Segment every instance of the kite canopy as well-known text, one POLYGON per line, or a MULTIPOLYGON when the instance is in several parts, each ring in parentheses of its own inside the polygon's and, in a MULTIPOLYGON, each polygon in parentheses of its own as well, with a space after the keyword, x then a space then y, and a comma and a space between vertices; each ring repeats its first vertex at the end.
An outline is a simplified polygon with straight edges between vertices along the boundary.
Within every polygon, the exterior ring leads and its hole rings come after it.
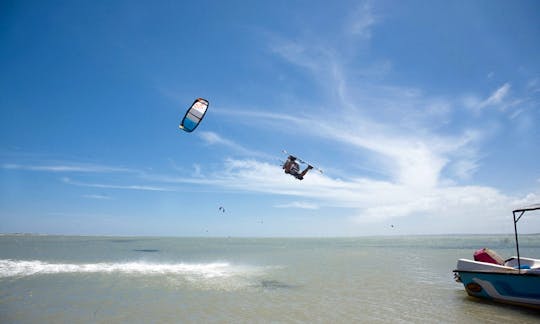
POLYGON ((208 101, 202 98, 197 98, 193 103, 186 113, 179 126, 179 128, 187 132, 192 132, 199 124, 202 120, 205 115, 209 105, 208 101))

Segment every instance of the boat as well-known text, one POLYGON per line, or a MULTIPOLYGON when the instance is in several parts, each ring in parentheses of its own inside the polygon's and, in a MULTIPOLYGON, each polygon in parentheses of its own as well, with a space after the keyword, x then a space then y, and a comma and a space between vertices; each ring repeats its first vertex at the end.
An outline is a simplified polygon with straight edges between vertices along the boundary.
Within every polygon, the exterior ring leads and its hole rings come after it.
POLYGON ((513 210, 515 242, 517 255, 505 260, 500 257, 493 251, 486 248, 479 250, 474 253, 474 260, 464 259, 459 259, 457 263, 457 268, 453 271, 456 281, 463 284, 468 295, 470 296, 492 300, 492 301, 536 308, 540 308, 540 259, 526 258, 520 256, 517 226, 518 222, 525 213, 540 210, 540 204, 533 205, 513 210))

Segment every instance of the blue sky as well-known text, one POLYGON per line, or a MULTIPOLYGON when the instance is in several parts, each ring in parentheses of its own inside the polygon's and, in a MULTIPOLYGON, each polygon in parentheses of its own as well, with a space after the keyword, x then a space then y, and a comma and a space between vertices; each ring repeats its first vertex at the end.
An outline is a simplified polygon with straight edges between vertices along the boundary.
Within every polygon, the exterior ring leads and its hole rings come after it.
MULTIPOLYGON (((214 236, 334 236, 512 232, 511 210, 515 207, 540 202, 540 3, 536 1, 343 1, 256 1, 51 1, 2 1, 0 8, 0 233, 29 232, 60 234, 214 236), (210 100, 209 112, 197 130, 188 134, 177 129, 182 115, 197 96, 210 100), (311 172, 302 182, 284 174, 280 167, 286 149, 324 170, 323 174, 311 172)), ((540 218, 530 216, 519 223, 524 233, 540 233, 540 218)))

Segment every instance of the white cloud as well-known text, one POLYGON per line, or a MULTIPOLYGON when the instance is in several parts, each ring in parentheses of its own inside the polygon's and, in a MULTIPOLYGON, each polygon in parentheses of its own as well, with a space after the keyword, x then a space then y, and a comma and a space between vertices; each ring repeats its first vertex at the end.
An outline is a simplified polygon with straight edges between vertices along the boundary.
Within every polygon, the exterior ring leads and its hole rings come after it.
POLYGON ((90 183, 71 180, 70 178, 63 178, 62 181, 67 184, 84 187, 96 188, 107 189, 133 190, 152 191, 175 191, 175 189, 156 186, 138 185, 118 185, 112 184, 94 183, 90 183))
MULTIPOLYGON (((524 202, 515 197, 508 196, 493 188, 484 186, 437 185, 436 187, 420 188, 398 182, 380 181, 364 178, 357 178, 345 180, 332 178, 314 172, 307 175, 304 180, 299 181, 286 174, 277 166, 253 160, 235 160, 229 159, 222 170, 207 176, 204 181, 200 179, 178 178, 167 179, 163 176, 160 180, 178 184, 186 183, 217 187, 222 189, 271 195, 290 196, 316 201, 316 204, 301 200, 275 206, 282 208, 302 208, 313 209, 324 206, 334 208, 336 216, 350 214, 353 222, 358 224, 378 222, 394 218, 405 218, 410 221, 418 217, 430 217, 435 224, 448 224, 453 231, 460 232, 460 227, 453 223, 461 224, 461 232, 499 232, 506 230, 508 219, 507 211, 513 206, 519 205, 524 202)), ((534 197, 529 196, 526 200, 531 201, 534 197)))
POLYGON ((523 88, 513 90, 511 84, 507 82, 492 92, 487 98, 483 99, 479 96, 470 94, 462 97, 462 101, 461 104, 476 114, 476 118, 481 113, 489 108, 494 108, 501 113, 506 113, 509 119, 514 119, 519 115, 533 107, 537 106, 534 96, 534 90, 529 84, 523 88))
POLYGON ((368 2, 364 2, 358 6, 349 19, 349 22, 347 26, 347 31, 351 34, 362 38, 367 39, 371 38, 371 31, 372 27, 376 24, 377 20, 373 12, 373 8, 368 2))
MULTIPOLYGON (((387 169, 382 172, 393 176, 394 181, 416 187, 435 187, 440 179, 441 172, 447 164, 451 162, 452 155, 478 140, 478 132, 472 131, 466 131, 461 136, 453 137, 442 137, 435 134, 415 134, 406 130, 401 131, 398 127, 372 122, 366 118, 346 114, 341 121, 338 116, 332 116, 334 119, 333 123, 340 124, 339 129, 327 123, 330 117, 320 113, 318 117, 294 118, 288 118, 288 123, 295 126, 283 130, 293 129, 295 133, 299 133, 322 137, 326 140, 331 140, 346 146, 359 148, 370 151, 385 161, 387 165, 378 165, 387 169)), ((253 118, 252 123, 261 120, 271 127, 278 127, 279 121, 284 117, 274 114, 263 114, 257 115, 252 112, 243 117, 253 118)), ((469 159, 474 161, 474 150, 469 149, 469 159)))
POLYGON ((463 159, 455 162, 454 165, 453 170, 455 175, 460 179, 470 179, 475 172, 476 172, 479 167, 479 163, 475 160, 471 160, 463 159))
POLYGON ((314 210, 319 209, 319 206, 316 204, 308 202, 302 201, 294 201, 294 202, 283 204, 279 204, 274 206, 274 207, 279 208, 292 208, 307 209, 314 210))
POLYGON ((197 134, 209 145, 221 145, 229 148, 240 154, 252 156, 267 157, 268 155, 264 153, 257 151, 248 149, 238 144, 231 140, 225 138, 217 134, 217 133, 205 131, 202 131, 197 134))
POLYGON ((317 70, 319 66, 318 67, 316 60, 312 59, 314 49, 308 47, 301 44, 297 42, 276 38, 270 46, 271 51, 287 61, 294 64, 310 70, 317 70))
MULTIPOLYGON (((270 41, 270 51, 279 58, 289 63, 302 68, 310 74, 312 80, 320 84, 320 88, 331 96, 335 96, 341 100, 346 100, 344 92, 346 83, 345 76, 345 72, 336 52, 332 47, 317 40, 292 40, 273 36, 270 41)), ((374 69, 371 67, 369 73, 373 73, 374 69)))
POLYGON ((540 78, 533 78, 527 82, 527 86, 526 89, 531 93, 535 93, 540 92, 540 78))
MULTIPOLYGON (((431 215, 440 223, 459 219, 461 225, 471 223, 473 228, 483 233, 482 222, 496 221, 490 230, 496 231, 496 226, 501 224, 499 215, 513 200, 492 187, 479 186, 459 186, 461 180, 470 180, 480 167, 478 147, 486 135, 486 129, 452 128, 452 133, 441 134, 438 128, 452 122, 453 115, 460 104, 456 98, 431 97, 415 87, 401 87, 371 81, 365 81, 352 75, 349 62, 338 53, 321 50, 317 43, 299 40, 291 41, 280 39, 273 42, 273 52, 290 63, 306 69, 321 86, 321 91, 328 94, 328 101, 320 103, 319 107, 311 107, 309 116, 251 111, 228 111, 240 117, 239 121, 259 128, 265 128, 320 138, 338 144, 344 149, 361 151, 371 160, 380 162, 377 166, 381 173, 389 176, 385 181, 353 176, 344 180, 314 173, 308 175, 301 183, 289 177, 283 177, 281 169, 254 161, 229 161, 225 173, 215 176, 215 185, 253 192, 286 195, 317 201, 318 205, 349 209, 353 222, 376 221, 389 217, 415 217, 421 215, 431 215)), ((475 108, 502 105, 507 101, 511 86, 506 82, 483 101, 473 96, 466 98, 468 106, 475 108)), ((369 18, 369 6, 364 6, 365 21, 360 19, 354 29, 351 24, 350 32, 356 30, 360 36, 371 37, 370 29, 375 22, 369 18)), ((369 64, 355 67, 355 75, 371 70, 369 64)))
MULTIPOLYGON (((437 132, 441 126, 450 124, 459 102, 455 98, 433 97, 424 94, 423 90, 412 87, 400 87, 377 82, 365 81, 354 76, 370 69, 369 63, 354 67, 354 75, 350 68, 351 64, 338 52, 323 51, 318 49, 320 43, 297 39, 293 42, 285 39, 273 40, 274 52, 292 64, 306 68, 321 86, 321 90, 329 94, 329 100, 325 103, 321 103, 319 110, 307 117, 300 116, 288 117, 274 113, 238 112, 242 117, 250 119, 251 124, 266 125, 284 132, 294 129, 297 134, 311 135, 334 141, 342 145, 369 151, 374 159, 382 162, 383 174, 391 174, 393 182, 398 183, 414 188, 435 188, 442 183, 455 182, 447 176, 455 176, 459 180, 470 179, 480 166, 476 147, 484 136, 485 130, 452 127, 453 134, 441 135, 437 132), (278 121, 286 119, 290 127, 284 128, 278 121), (452 174, 442 176, 445 171, 452 171, 452 174)), ((467 106, 477 108, 504 104, 510 93, 511 84, 506 82, 483 101, 472 95, 465 98, 467 106)), ((363 3, 356 14, 357 26, 349 29, 368 35, 370 28, 376 22, 369 4, 363 3)))
POLYGON ((516 118, 524 112, 524 109, 518 109, 516 110, 510 114, 509 119, 512 120, 516 118))
MULTIPOLYGON (((540 201, 540 194, 534 193, 530 193, 525 196, 526 197, 520 198, 515 200, 512 205, 518 207, 522 207, 534 205, 539 203, 540 201)), ((537 180, 540 182, 540 179, 537 180)))
POLYGON ((112 198, 108 196, 104 195, 94 194, 88 194, 81 196, 84 198, 100 200, 111 200, 112 198))
POLYGON ((66 172, 95 173, 103 173, 126 172, 136 172, 130 169, 124 168, 112 167, 99 165, 85 164, 47 164, 35 165, 21 164, 9 163, 7 164, 3 164, 1 168, 12 170, 38 171, 45 172, 59 172, 57 173, 66 172))
POLYGON ((197 134, 208 144, 222 144, 228 146, 236 146, 231 141, 223 139, 220 136, 213 132, 203 131, 202 131, 197 134))
POLYGON ((483 108, 491 106, 494 106, 502 103, 504 99, 508 96, 511 86, 509 83, 506 83, 500 87, 496 90, 486 99, 478 104, 478 108, 483 108))
POLYGON ((195 164, 193 165, 194 171, 194 176, 197 177, 201 177, 202 174, 201 169, 202 171, 200 164, 195 164))

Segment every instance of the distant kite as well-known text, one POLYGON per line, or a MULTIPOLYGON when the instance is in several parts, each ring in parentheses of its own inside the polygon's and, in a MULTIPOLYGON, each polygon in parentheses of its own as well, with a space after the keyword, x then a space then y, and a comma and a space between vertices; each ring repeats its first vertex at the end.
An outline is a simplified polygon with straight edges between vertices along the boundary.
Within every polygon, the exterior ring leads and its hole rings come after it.
POLYGON ((220 205, 219 210, 224 213, 225 213, 225 208, 221 206, 220 205))
POLYGON ((189 109, 188 109, 179 126, 179 128, 187 132, 191 132, 195 130, 204 117, 207 111, 209 104, 208 100, 201 98, 197 98, 193 103, 189 109))

